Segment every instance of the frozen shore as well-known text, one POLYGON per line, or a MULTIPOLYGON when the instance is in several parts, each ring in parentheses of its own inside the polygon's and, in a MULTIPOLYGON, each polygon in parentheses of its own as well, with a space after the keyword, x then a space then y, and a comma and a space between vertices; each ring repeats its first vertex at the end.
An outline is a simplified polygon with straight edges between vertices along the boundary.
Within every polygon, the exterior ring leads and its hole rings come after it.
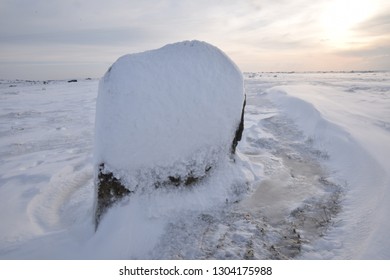
MULTIPOLYGON (((151 195, 133 198, 126 207, 132 210, 124 216, 129 221, 114 233, 102 230, 95 233, 93 223, 93 167, 92 152, 97 80, 80 80, 76 83, 61 81, 41 82, 1 81, 0 86, 0 230, 0 259, 82 259, 86 258, 115 259, 143 258, 226 259, 390 259, 390 243, 387 237, 390 227, 388 219, 390 195, 390 74, 386 72, 368 73, 246 73, 245 86, 247 97, 244 136, 237 148, 237 161, 216 170, 215 179, 190 190, 164 191, 151 195)), ((122 206, 117 206, 104 220, 108 229, 110 224, 119 224, 118 216, 122 206)))

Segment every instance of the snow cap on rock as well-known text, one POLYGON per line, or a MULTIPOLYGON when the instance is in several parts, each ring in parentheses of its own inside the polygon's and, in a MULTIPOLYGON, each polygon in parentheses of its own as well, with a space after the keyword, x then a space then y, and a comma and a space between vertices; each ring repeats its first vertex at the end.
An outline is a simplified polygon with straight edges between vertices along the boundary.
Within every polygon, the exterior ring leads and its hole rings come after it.
POLYGON ((207 43, 198 41, 187 41, 164 46, 159 49, 122 56, 112 65, 100 81, 96 111, 95 144, 95 165, 103 163, 110 171, 122 173, 128 170, 141 170, 145 168, 169 168, 176 166, 176 173, 180 174, 180 165, 214 162, 220 155, 229 153, 236 130, 240 123, 244 98, 243 79, 241 71, 221 50, 207 43))

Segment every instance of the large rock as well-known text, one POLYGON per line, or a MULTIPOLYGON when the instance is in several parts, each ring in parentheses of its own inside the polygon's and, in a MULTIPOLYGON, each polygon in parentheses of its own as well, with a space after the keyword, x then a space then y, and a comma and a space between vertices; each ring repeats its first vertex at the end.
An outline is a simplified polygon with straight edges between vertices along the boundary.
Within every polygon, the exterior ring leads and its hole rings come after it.
POLYGON ((237 143, 241 139, 245 101, 242 74, 235 64, 219 49, 207 43, 196 41, 186 41, 165 46, 159 49, 121 57, 110 67, 100 82, 96 110, 95 145, 94 155, 96 174, 96 225, 108 207, 123 197, 140 189, 151 190, 156 187, 193 185, 210 173, 209 171, 234 153, 237 143))

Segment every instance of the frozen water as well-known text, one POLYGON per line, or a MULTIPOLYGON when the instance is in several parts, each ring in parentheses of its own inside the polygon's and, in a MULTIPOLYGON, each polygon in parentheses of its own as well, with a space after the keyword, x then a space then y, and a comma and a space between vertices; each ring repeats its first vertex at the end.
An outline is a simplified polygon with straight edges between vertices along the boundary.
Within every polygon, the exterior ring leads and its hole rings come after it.
POLYGON ((390 224, 387 218, 389 211, 389 159, 390 89, 389 73, 256 73, 245 79, 247 102, 244 136, 237 148, 236 163, 228 162, 215 171, 213 179, 191 189, 161 190, 152 194, 130 198, 107 215, 103 227, 95 233, 93 223, 93 170, 92 145, 96 97, 98 81, 91 80, 68 84, 64 81, 40 82, 0 81, 0 167, 0 259, 110 258, 259 259, 277 258, 326 259, 390 259, 390 243, 387 238, 390 224), (121 221, 124 217, 129 222, 124 225, 121 221))

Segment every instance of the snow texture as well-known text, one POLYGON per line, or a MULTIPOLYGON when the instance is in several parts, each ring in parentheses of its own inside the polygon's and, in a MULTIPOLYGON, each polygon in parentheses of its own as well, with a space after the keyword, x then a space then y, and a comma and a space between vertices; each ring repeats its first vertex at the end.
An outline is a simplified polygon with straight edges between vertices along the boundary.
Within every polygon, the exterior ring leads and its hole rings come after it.
POLYGON ((64 81, 31 82, 0 80, 0 259, 390 259, 389 223, 390 179, 390 76, 388 72, 367 73, 251 73, 246 75, 245 86, 247 97, 244 135, 237 148, 235 163, 226 161, 213 171, 213 175, 195 188, 159 189, 155 192, 146 194, 138 193, 108 212, 95 233, 93 219, 94 177, 93 143, 97 80, 78 80, 77 84, 64 81))
POLYGON ((215 47, 201 41, 186 41, 165 46, 159 49, 135 54, 126 55, 118 59, 110 68, 100 82, 96 113, 95 148, 95 165, 105 163, 105 172, 111 172, 133 191, 135 186, 153 184, 158 181, 164 181, 170 176, 178 178, 190 175, 197 177, 204 176, 205 170, 228 156, 236 130, 240 124, 244 95, 243 77, 236 65, 221 51, 215 47))

